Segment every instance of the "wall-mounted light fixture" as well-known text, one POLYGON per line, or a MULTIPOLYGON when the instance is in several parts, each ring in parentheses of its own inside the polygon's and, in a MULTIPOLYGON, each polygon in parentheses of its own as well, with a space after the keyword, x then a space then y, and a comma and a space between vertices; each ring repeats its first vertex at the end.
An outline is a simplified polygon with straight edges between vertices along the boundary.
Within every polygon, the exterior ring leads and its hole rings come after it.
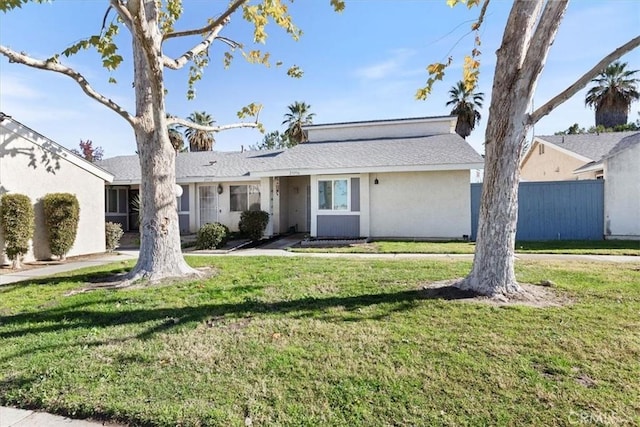
POLYGON ((217 188, 217 192, 220 196, 223 192, 223 186, 220 184, 218 184, 217 188))
POLYGON ((374 184, 377 185, 379 184, 379 181, 377 177, 374 179, 374 184))

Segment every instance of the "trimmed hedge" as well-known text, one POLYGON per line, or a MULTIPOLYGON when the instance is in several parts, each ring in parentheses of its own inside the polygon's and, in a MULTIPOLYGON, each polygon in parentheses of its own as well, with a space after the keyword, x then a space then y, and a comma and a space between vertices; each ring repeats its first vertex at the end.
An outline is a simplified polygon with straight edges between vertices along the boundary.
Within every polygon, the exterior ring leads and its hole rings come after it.
POLYGON ((105 225, 106 250, 109 252, 113 252, 120 245, 120 241, 123 235, 123 230, 121 224, 112 222, 106 222, 105 225))
POLYGON ((76 238, 80 212, 79 203, 75 195, 68 193, 52 193, 44 196, 43 200, 43 205, 45 224, 48 234, 49 246, 52 254, 59 257, 60 259, 64 259, 74 243, 76 238))
POLYGON ((19 267, 21 257, 28 252, 29 246, 29 241, 33 238, 35 217, 32 202, 28 196, 21 194, 5 194, 0 197, 0 228, 2 231, 6 247, 5 252, 9 259, 13 261, 15 267, 19 267))
POLYGON ((262 239, 264 232, 269 220, 269 216, 268 212, 262 211, 242 211, 241 218, 239 224, 239 229, 242 234, 254 241, 262 239))
POLYGON ((229 228, 222 224, 217 222, 203 225, 198 231, 197 234, 196 249, 216 249, 225 245, 228 240, 229 234, 229 228))

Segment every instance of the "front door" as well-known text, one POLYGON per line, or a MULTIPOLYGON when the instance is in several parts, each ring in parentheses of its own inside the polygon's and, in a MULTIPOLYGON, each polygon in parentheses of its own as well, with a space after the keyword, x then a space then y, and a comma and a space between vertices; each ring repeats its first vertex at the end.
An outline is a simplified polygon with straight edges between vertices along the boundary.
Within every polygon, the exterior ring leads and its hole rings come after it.
POLYGON ((199 199, 200 227, 208 223, 213 223, 218 222, 218 207, 217 198, 218 200, 217 186, 212 185, 210 186, 202 186, 198 187, 199 195, 199 199))

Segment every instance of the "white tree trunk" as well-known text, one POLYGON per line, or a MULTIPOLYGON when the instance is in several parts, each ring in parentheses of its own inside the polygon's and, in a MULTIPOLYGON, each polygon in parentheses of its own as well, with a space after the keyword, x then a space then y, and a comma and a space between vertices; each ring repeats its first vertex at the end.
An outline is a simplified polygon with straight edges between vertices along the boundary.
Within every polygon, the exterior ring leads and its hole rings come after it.
POLYGON ((472 271, 460 286, 465 289, 469 289, 490 296, 505 295, 519 291, 514 269, 514 250, 517 220, 519 172, 520 159, 530 123, 528 111, 539 76, 543 68, 549 50, 566 9, 566 1, 518 0, 512 7, 505 30, 501 46, 498 51, 485 143, 485 173, 481 201, 476 249, 472 271))
POLYGON ((154 23, 158 16, 157 6, 153 0, 144 0, 144 8, 138 9, 132 0, 130 10, 134 17, 133 28, 134 77, 136 96, 136 114, 138 121, 134 128, 140 162, 142 179, 140 191, 142 208, 140 226, 141 241, 140 254, 136 265, 129 274, 129 278, 133 280, 144 278, 154 281, 165 278, 196 274, 196 270, 187 265, 182 255, 175 190, 175 152, 169 140, 166 121, 161 46, 161 35, 158 28, 154 23))

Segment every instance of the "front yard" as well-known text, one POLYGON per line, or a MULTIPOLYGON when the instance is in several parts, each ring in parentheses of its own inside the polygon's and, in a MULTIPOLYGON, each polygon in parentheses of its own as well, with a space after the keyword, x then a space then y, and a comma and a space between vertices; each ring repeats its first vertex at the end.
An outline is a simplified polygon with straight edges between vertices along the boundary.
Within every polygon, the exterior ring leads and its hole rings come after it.
POLYGON ((557 291, 574 303, 555 308, 504 307, 432 297, 421 288, 426 283, 463 276, 470 269, 470 262, 244 257, 190 257, 188 262, 197 267, 209 266, 217 270, 215 277, 150 289, 90 292, 67 297, 63 294, 101 276, 129 268, 130 264, 98 268, 59 277, 0 287, 0 404, 48 410, 77 417, 95 417, 145 426, 204 425, 243 426, 306 425, 311 426, 440 425, 574 425, 578 424, 633 425, 640 422, 640 263, 623 264, 563 262, 520 262, 517 267, 519 281, 533 283, 551 279, 557 291))

